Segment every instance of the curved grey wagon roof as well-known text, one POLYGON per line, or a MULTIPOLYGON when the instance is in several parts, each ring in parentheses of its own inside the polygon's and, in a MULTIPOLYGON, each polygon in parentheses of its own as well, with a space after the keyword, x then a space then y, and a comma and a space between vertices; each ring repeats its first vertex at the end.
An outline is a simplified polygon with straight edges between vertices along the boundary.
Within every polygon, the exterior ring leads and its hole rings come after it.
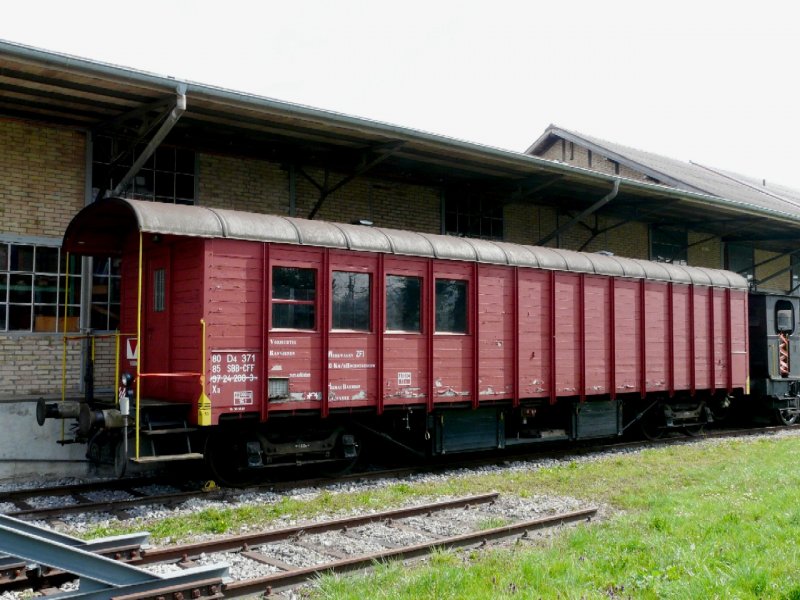
POLYGON ((114 198, 91 204, 74 217, 65 234, 63 248, 74 254, 120 254, 125 237, 131 229, 153 234, 232 239, 315 246, 330 248, 465 261, 634 278, 738 289, 748 289, 746 278, 732 272, 558 249, 382 228, 334 223, 197 206, 187 206, 114 198))

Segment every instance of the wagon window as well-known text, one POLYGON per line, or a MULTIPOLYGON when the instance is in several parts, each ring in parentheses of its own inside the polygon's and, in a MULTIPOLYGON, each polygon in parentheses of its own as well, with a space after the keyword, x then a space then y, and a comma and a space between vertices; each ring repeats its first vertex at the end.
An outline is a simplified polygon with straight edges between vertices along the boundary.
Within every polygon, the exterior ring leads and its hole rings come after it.
POLYGON ((419 332, 421 320, 421 279, 417 277, 388 275, 386 279, 386 329, 390 331, 400 331, 419 332))
POLYGON ((436 332, 467 333, 467 282, 460 280, 436 279, 436 332))
POLYGON ((272 268, 272 328, 300 329, 313 330, 315 326, 316 278, 316 269, 289 267, 277 267, 272 268))
POLYGON ((364 331, 368 331, 370 327, 370 275, 366 273, 342 272, 335 271, 332 278, 333 322, 333 329, 342 329, 364 331))
POLYGON ((165 309, 165 295, 166 297, 165 288, 166 290, 165 281, 165 269, 156 269, 153 274, 154 281, 153 286, 153 308, 154 312, 163 312, 165 309))

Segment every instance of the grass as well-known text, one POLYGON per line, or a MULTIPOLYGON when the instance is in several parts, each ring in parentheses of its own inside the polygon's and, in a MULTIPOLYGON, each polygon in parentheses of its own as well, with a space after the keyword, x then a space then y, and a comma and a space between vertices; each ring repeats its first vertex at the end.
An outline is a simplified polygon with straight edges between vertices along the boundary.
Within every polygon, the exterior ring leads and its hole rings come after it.
POLYGON ((607 503, 622 512, 604 523, 580 527, 535 546, 527 544, 477 554, 458 552, 440 554, 427 564, 411 568, 396 563, 384 565, 365 578, 324 577, 313 595, 320 598, 771 598, 800 599, 800 577, 795 569, 800 555, 800 473, 793 460, 800 452, 800 438, 660 449, 588 463, 572 463, 535 472, 477 478, 465 484, 478 490, 482 484, 512 493, 559 493, 607 503))
MULTIPOLYGON (((492 490, 524 496, 547 493, 573 496, 591 503, 602 502, 618 512, 607 521, 579 527, 540 542, 481 552, 441 552, 429 561, 410 568, 398 563, 382 565, 367 577, 324 577, 312 595, 319 598, 776 598, 800 600, 800 576, 796 572, 800 551, 800 470, 793 461, 800 453, 800 437, 661 448, 589 462, 575 462, 533 471, 507 471, 429 483, 392 485, 359 493, 323 494, 309 500, 283 499, 273 504, 238 508, 202 510, 179 518, 93 530, 88 537, 149 529, 157 540, 182 538, 190 534, 238 532, 243 526, 254 530, 280 517, 305 518, 319 513, 388 508, 418 497, 480 493, 492 490)), ((485 528, 501 525, 503 520, 486 519, 485 528)))

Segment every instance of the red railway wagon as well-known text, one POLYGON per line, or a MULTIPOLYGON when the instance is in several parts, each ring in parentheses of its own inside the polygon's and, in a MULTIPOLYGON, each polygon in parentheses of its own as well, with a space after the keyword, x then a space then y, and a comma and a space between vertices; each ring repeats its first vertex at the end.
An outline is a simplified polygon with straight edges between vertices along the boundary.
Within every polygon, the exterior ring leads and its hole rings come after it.
MULTIPOLYGON (((111 199, 89 205, 74 218, 65 234, 64 249, 73 254, 122 257, 121 364, 137 381, 131 430, 137 435, 134 453, 163 457, 155 442, 139 444, 138 437, 163 429, 186 436, 184 455, 214 454, 213 463, 242 471, 288 462, 345 460, 358 454, 359 438, 373 433, 411 450, 442 453, 548 440, 618 435, 633 421, 647 422, 648 409, 658 404, 667 418, 657 426, 695 426, 707 420, 714 405, 747 387, 747 281, 730 272, 547 248, 198 207, 111 199), (163 406, 173 407, 171 418, 158 417, 163 406)), ((87 437, 92 427, 113 442, 116 407, 90 407, 82 421, 87 437)))

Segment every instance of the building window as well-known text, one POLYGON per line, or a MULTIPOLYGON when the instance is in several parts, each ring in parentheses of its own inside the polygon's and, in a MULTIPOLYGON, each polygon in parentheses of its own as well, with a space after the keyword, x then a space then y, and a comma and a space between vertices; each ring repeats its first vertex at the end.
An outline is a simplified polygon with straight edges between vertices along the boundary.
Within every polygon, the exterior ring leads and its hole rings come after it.
POLYGON ((386 330, 392 331, 421 332, 421 281, 419 277, 388 275, 386 279, 386 330))
POLYGON ((315 269, 288 267, 273 267, 272 274, 272 328, 281 328, 311 330, 315 329, 316 273, 315 269))
POLYGON ((93 263, 90 327, 94 330, 103 330, 110 331, 118 329, 119 325, 120 299, 120 258, 95 258, 93 263))
POLYGON ((459 197, 447 198, 445 202, 445 234, 494 240, 503 240, 503 206, 501 202, 480 197, 467 197, 459 197))
POLYGON ((754 255, 754 249, 748 246, 736 244, 726 244, 725 248, 726 268, 731 271, 738 273, 752 283, 754 279, 754 266, 755 262, 754 255))
POLYGON ((366 273, 343 272, 335 271, 332 277, 332 305, 333 329, 338 329, 364 331, 370 331, 370 275, 366 273))
POLYGON ((661 227, 652 227, 650 233, 650 252, 651 260, 684 265, 688 264, 688 234, 686 230, 661 227))
POLYGON ((80 298, 81 288, 80 264, 76 257, 70 257, 69 274, 68 278, 66 253, 62 253, 58 246, 36 243, 0 242, 0 331, 39 332, 64 331, 66 310, 66 331, 77 331, 79 326, 80 298))
MULTIPOLYGON (((160 145, 119 195, 128 198, 182 204, 195 204, 195 153, 191 150, 160 145)), ((125 142, 106 136, 96 136, 93 142, 93 180, 94 196, 101 189, 111 191, 125 175, 136 158, 144 148, 143 144, 137 145, 135 155, 126 152, 125 142)))
POLYGON ((435 286, 436 297, 435 302, 435 332, 456 333, 467 333, 467 308, 468 304, 467 293, 467 282, 462 280, 437 279, 435 286))

